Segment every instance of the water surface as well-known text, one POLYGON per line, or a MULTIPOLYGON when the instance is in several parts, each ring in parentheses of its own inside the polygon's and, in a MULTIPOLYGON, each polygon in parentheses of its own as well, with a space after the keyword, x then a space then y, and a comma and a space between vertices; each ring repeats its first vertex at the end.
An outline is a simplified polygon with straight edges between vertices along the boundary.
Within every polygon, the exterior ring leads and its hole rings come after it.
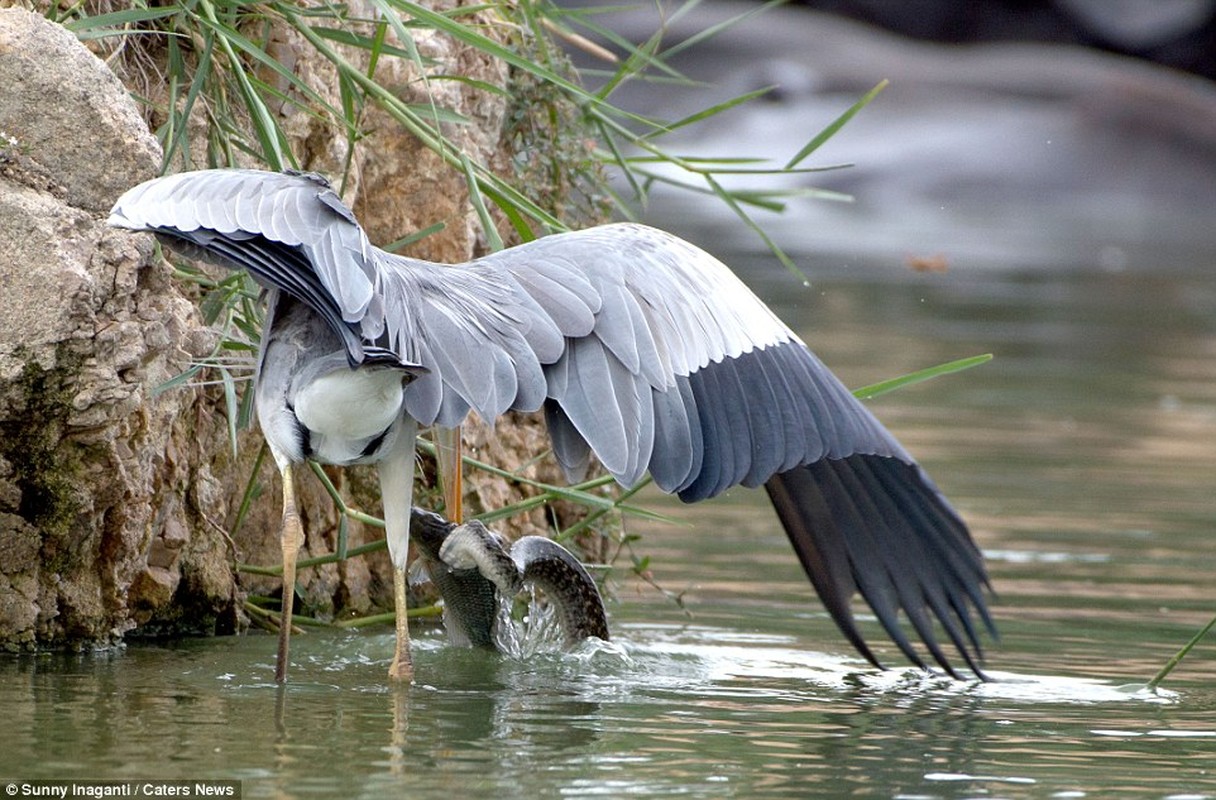
POLYGON ((992 351, 990 365, 885 396, 872 405, 964 513, 989 559, 1002 638, 986 649, 991 683, 958 682, 904 668, 892 647, 879 648, 895 669, 877 673, 850 652, 813 596, 762 494, 743 490, 691 509, 651 492, 646 503, 688 524, 628 523, 660 586, 681 597, 690 613, 622 568, 613 574, 612 647, 512 660, 449 647, 435 628, 416 627, 418 683, 405 690, 385 684, 392 631, 311 632, 295 641, 292 683, 283 691, 271 684, 274 641, 263 635, 129 646, 113 653, 0 658, 0 778, 236 778, 248 797, 520 797, 594 796, 963 798, 968 797, 1216 797, 1216 642, 1201 646, 1156 695, 1137 689, 1216 609, 1216 281, 1199 270, 1141 263, 1126 269, 912 272, 899 264, 811 260, 812 284, 806 287, 764 259, 737 258, 742 273, 850 385, 860 385, 954 358, 992 351))

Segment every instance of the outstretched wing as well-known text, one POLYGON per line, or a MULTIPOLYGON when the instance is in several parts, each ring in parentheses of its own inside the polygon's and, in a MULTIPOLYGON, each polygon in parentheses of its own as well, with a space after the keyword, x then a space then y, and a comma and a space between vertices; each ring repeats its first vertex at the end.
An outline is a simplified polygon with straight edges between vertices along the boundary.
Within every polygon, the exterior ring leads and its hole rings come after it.
POLYGON ((261 281, 302 300, 342 336, 351 366, 382 359, 423 365, 428 371, 405 387, 406 411, 422 424, 457 425, 471 409, 488 422, 509 409, 545 410, 558 460, 576 475, 594 454, 621 483, 631 486, 649 470, 657 485, 689 502, 711 497, 736 484, 766 487, 803 565, 833 618, 860 652, 876 664, 850 612, 850 598, 860 591, 894 641, 914 663, 922 663, 898 622, 902 611, 939 665, 952 669, 934 637, 934 617, 974 671, 979 650, 973 611, 991 628, 982 593, 987 582, 981 559, 965 526, 922 469, 795 335, 718 260, 681 239, 641 225, 613 225, 547 237, 463 265, 445 266, 394 256, 375 248, 328 184, 314 176, 225 170, 173 175, 134 188, 117 201, 110 223, 156 233, 222 264, 246 268, 261 281))
POLYGON ((546 412, 557 458, 574 473, 594 454, 622 484, 631 485, 648 469, 659 487, 689 502, 711 497, 734 485, 765 485, 799 558, 834 620, 861 654, 878 665, 852 617, 850 599, 860 592, 906 657, 924 666, 897 619, 902 611, 936 662, 953 675, 951 663, 935 639, 934 619, 977 675, 980 646, 972 611, 994 632, 983 598, 987 580, 981 556, 966 527, 932 481, 883 426, 785 325, 722 263, 687 242, 652 228, 623 224, 552 236, 486 257, 475 264, 508 272, 559 327, 567 343, 556 361, 543 360, 547 386, 546 412))
POLYGON ((725 265, 705 252, 670 234, 640 225, 618 224, 551 236, 486 257, 473 264, 509 273, 558 326, 567 343, 556 361, 544 361, 548 395, 547 412, 561 463, 574 470, 586 460, 588 447, 621 483, 632 486, 649 469, 658 486, 690 502, 711 497, 734 485, 759 486, 775 474, 805 463, 862 452, 911 460, 890 434, 868 413, 803 344, 725 265))
POLYGON ((352 366, 371 360, 390 361, 396 360, 374 343, 384 335, 376 258, 380 251, 373 247, 351 213, 323 177, 313 174, 226 169, 186 172, 147 181, 126 192, 116 203, 108 221, 113 226, 153 232, 180 252, 225 266, 249 271, 260 283, 277 288, 308 304, 342 339, 352 366))

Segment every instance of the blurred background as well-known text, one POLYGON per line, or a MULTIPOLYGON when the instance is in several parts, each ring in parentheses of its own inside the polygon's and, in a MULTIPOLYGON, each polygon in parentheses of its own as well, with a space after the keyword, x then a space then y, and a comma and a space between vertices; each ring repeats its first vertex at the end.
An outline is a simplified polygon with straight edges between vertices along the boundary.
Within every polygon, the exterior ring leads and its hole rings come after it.
MULTIPOLYGON (((628 82, 613 93, 612 100, 630 110, 671 120, 762 87, 774 87, 763 98, 657 140, 670 151, 697 156, 754 156, 782 166, 813 135, 884 78, 891 85, 803 166, 851 165, 847 169, 762 180, 754 176, 723 181, 733 188, 821 189, 850 196, 852 200, 797 199, 783 215, 755 215, 783 248, 805 255, 862 254, 961 266, 1067 265, 1118 269, 1147 261, 1210 262, 1216 237, 1216 110, 1216 4, 1208 0, 931 0, 912 4, 877 0, 809 0, 752 14, 758 6, 716 1, 691 5, 642 3, 584 16, 638 44, 660 30, 670 65, 698 84, 684 87, 669 80, 628 82), (723 29, 683 50, 689 39, 721 25, 723 29)), ((650 221, 691 232, 721 231, 731 212, 711 196, 704 201, 658 187, 645 214, 650 221)), ((575 58, 593 73, 604 65, 576 50, 575 58)))

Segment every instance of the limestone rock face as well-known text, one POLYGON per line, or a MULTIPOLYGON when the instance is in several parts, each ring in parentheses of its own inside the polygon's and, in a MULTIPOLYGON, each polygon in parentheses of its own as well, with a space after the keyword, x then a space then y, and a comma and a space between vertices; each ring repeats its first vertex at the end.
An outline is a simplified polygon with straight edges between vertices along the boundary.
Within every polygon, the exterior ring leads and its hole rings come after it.
MULTIPOLYGON (((278 578, 236 571, 237 563, 277 565, 280 486, 268 458, 255 466, 262 441, 257 431, 243 433, 233 454, 221 391, 202 387, 156 388, 213 351, 218 335, 203 324, 190 291, 155 252, 151 237, 107 228, 104 217, 121 191, 158 173, 163 156, 146 120, 161 122, 131 99, 123 80, 153 95, 159 83, 112 58, 122 79, 68 31, 27 10, 0 7, 0 265, 0 648, 105 646, 131 634, 223 633, 244 627, 244 594, 278 592, 278 578), (239 520, 237 510, 246 493, 255 499, 239 520)), ((379 245, 440 221, 444 231, 423 241, 411 254, 440 260, 465 261, 484 247, 461 175, 374 108, 355 158, 347 160, 344 139, 319 116, 285 102, 276 110, 302 167, 335 176, 349 163, 345 195, 379 245)), ((427 89, 439 104, 471 120, 452 134, 475 161, 510 163, 501 129, 509 106, 506 94, 473 87, 508 85, 506 67, 442 36, 419 30, 416 44, 437 74, 466 74, 472 81, 433 81, 427 89)), ((314 614, 347 615, 392 606, 388 559, 377 554, 300 572, 298 587, 314 614)), ((337 514, 317 481, 301 469, 296 479, 307 536, 302 558, 334 551, 337 514)), ((499 427, 494 438, 478 427, 466 439, 476 453, 502 463, 523 462, 544 446, 537 420, 499 427)), ((330 65, 287 30, 271 33, 272 54, 337 106, 338 81, 330 65)), ((379 513, 377 483, 367 469, 330 476, 357 509, 379 513)), ((519 489, 480 475, 468 482, 472 508, 498 507, 519 497, 519 489)), ((405 97, 425 90, 412 61, 384 59, 376 74, 405 97)), ((350 524, 349 547, 378 539, 381 532, 350 524)), ((531 478, 559 480, 552 462, 528 467, 531 478)), ((194 154, 205 153, 203 124, 190 122, 194 154)), ((546 525, 543 512, 534 512, 531 525, 546 525)), ((415 495, 425 502, 427 475, 415 495)), ((204 167, 197 163, 174 163, 176 169, 204 167)))
POLYGON ((68 32, 31 12, 9 7, 0 14, 0 154, 0 645, 13 650, 41 645, 104 646, 173 603, 185 574, 207 575, 194 581, 196 622, 199 629, 234 628, 238 606, 230 553, 195 535, 201 513, 225 516, 227 499, 206 509, 192 502, 189 491, 199 464, 209 460, 212 422, 197 391, 154 393, 153 389, 207 352, 214 334, 202 327, 192 303, 178 290, 164 265, 152 265, 152 242, 109 229, 103 222, 109 207, 122 189, 156 174, 161 152, 122 83, 68 32), (206 553, 219 551, 221 570, 208 570, 206 553))
POLYGON ((0 76, 6 97, 0 104, 0 130, 17 139, 17 147, 28 151, 52 183, 55 195, 70 206, 95 213, 106 212, 132 175, 153 175, 160 161, 160 147, 141 122, 142 117, 119 80, 67 31, 40 16, 17 8, 0 9, 4 22, 0 26, 0 76))

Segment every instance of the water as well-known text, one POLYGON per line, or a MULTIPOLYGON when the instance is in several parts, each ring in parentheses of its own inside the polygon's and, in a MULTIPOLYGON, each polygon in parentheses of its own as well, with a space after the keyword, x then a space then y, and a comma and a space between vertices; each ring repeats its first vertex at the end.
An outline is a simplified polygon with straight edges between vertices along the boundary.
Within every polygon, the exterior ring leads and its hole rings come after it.
POLYGON ((954 682, 903 668, 891 647, 880 650, 896 669, 878 674, 850 653, 812 595, 760 492, 733 491, 725 499, 690 508, 652 493, 645 502, 691 525, 629 521, 659 585, 682 596, 691 616, 656 590, 618 571, 610 616, 617 647, 510 659, 450 648, 434 628, 416 627, 418 684, 405 690, 385 684, 392 632, 311 632, 295 640, 292 683, 283 691, 271 684, 274 642, 268 635, 148 644, 102 654, 26 656, 0 659, 0 778, 234 778, 248 797, 519 797, 593 796, 962 798, 967 797, 1216 798, 1216 640, 1202 644, 1155 695, 1138 689, 1216 610, 1216 286, 1204 272, 1140 263, 1118 272, 1091 269, 913 273, 899 264, 811 260, 809 288, 764 261, 739 258, 740 270, 852 386, 984 351, 997 357, 985 366, 880 398, 874 406, 969 519, 992 567, 1002 639, 987 648, 993 683, 954 682))

